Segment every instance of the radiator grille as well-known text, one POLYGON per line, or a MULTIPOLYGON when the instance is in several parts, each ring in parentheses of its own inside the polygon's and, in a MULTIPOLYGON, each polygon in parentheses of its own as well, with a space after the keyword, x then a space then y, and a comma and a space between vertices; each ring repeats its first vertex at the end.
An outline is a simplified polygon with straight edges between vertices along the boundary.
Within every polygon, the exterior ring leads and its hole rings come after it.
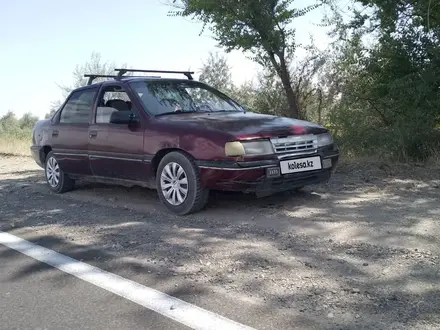
POLYGON ((274 149, 276 153, 289 153, 293 154, 300 153, 312 153, 317 151, 317 143, 318 145, 317 139, 315 135, 300 135, 296 136, 292 136, 277 138, 272 138, 271 141, 274 149))

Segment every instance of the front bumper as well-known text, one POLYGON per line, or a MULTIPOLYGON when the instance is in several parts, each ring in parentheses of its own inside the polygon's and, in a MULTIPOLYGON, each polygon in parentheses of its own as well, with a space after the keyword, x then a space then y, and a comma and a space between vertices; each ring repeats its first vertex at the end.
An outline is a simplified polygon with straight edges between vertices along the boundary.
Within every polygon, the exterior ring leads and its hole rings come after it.
POLYGON ((279 158, 266 160, 238 163, 196 162, 200 169, 201 184, 206 188, 216 190, 235 191, 239 191, 247 193, 254 193, 259 197, 264 197, 279 192, 295 189, 306 185, 315 184, 328 181, 336 169, 339 159, 339 151, 333 146, 319 149, 316 153, 304 155, 299 155, 284 157, 281 161, 279 158), (311 157, 320 156, 322 169, 285 174, 280 174, 280 162, 286 160, 294 160, 311 157))

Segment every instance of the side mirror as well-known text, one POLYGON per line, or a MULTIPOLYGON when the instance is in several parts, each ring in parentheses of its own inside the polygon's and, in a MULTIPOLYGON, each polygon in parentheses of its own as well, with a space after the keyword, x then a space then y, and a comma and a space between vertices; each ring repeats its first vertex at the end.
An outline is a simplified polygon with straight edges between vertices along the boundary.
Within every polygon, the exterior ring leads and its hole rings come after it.
POLYGON ((110 123, 115 124, 125 124, 127 125, 137 123, 139 122, 139 119, 133 112, 129 111, 114 111, 111 115, 110 119, 110 123))

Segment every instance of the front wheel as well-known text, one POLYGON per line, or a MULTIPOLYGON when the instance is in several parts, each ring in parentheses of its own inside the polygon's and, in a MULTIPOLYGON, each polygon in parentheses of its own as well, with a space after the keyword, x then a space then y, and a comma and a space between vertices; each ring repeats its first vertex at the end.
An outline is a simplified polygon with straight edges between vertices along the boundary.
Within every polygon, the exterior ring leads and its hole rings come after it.
POLYGON ((46 180, 51 190, 57 193, 63 193, 73 189, 75 181, 69 177, 64 172, 60 167, 57 160, 54 155, 52 151, 46 156, 45 167, 45 172, 46 180))
POLYGON ((209 191, 201 186, 199 172, 196 166, 192 160, 181 152, 171 152, 164 156, 159 164, 156 175, 156 183, 159 197, 162 203, 170 210, 174 213, 180 215, 185 215, 197 212, 204 208, 208 201, 209 191))

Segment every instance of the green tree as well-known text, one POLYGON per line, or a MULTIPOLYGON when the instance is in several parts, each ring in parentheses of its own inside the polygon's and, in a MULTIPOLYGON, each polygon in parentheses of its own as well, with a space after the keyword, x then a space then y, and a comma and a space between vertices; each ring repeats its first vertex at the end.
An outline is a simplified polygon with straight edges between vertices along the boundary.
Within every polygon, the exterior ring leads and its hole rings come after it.
POLYGON ((214 53, 210 52, 207 60, 202 63, 202 67, 200 73, 199 80, 227 94, 232 90, 233 83, 232 82, 231 69, 227 61, 226 57, 218 53, 214 53))
POLYGON ((319 2, 301 9, 292 8, 293 0, 173 0, 171 4, 176 8, 170 15, 188 17, 199 20, 210 27, 214 35, 215 40, 228 52, 235 49, 241 50, 249 54, 251 59, 265 67, 270 66, 279 77, 286 97, 288 108, 286 115, 298 118, 300 114, 297 96, 293 87, 289 67, 296 48, 295 31, 290 25, 294 19, 304 15, 320 6, 319 2))
POLYGON ((336 13, 335 25, 340 38, 334 48, 337 55, 329 72, 338 76, 334 83, 339 91, 339 97, 332 106, 332 122, 339 127, 338 133, 342 139, 346 151, 366 153, 403 159, 425 159, 439 146, 438 132, 435 127, 440 121, 440 29, 440 6, 435 1, 409 1, 362 0, 354 2, 352 19, 344 23, 336 13))
POLYGON ((29 113, 25 113, 18 121, 18 122, 20 129, 32 129, 39 119, 37 116, 35 116, 28 112, 29 113))
POLYGON ((248 110, 255 112, 263 112, 263 109, 259 108, 256 103, 257 95, 257 89, 252 81, 248 80, 238 86, 233 85, 230 95, 238 102, 248 110))
POLYGON ((282 83, 276 73, 272 68, 265 68, 257 74, 257 83, 255 88, 253 104, 253 108, 258 112, 273 115, 282 115, 288 106, 286 97, 282 94, 283 88, 282 83))
POLYGON ((25 114, 19 120, 13 111, 9 111, 0 118, 0 136, 3 138, 9 138, 14 140, 19 139, 23 139, 27 140, 30 139, 32 130, 38 118, 29 113, 25 114))
POLYGON ((225 56, 218 53, 210 53, 206 61, 203 61, 203 63, 199 80, 208 84, 230 96, 251 111, 270 114, 280 114, 287 108, 286 99, 280 91, 282 91, 282 86, 274 70, 265 69, 258 73, 257 78, 257 84, 252 81, 247 81, 238 86, 233 84, 231 76, 231 69, 225 56))
POLYGON ((4 133, 10 133, 18 130, 19 128, 19 122, 14 112, 10 110, 7 113, 0 118, 0 128, 3 134, 4 133))
MULTIPOLYGON (((218 53, 210 53, 206 61, 203 61, 199 80, 204 82, 224 92, 246 107, 251 111, 275 115, 282 115, 288 106, 286 99, 282 93, 283 89, 281 81, 273 68, 267 67, 257 73, 256 81, 246 81, 240 85, 234 85, 231 78, 231 70, 226 57, 218 53)), ((315 86, 314 81, 324 63, 324 54, 320 52, 314 47, 308 47, 307 50, 309 55, 294 66, 291 75, 292 75, 293 87, 297 95, 301 111, 301 117, 320 121, 321 108, 323 107, 324 101, 319 102, 319 86, 315 86)))

